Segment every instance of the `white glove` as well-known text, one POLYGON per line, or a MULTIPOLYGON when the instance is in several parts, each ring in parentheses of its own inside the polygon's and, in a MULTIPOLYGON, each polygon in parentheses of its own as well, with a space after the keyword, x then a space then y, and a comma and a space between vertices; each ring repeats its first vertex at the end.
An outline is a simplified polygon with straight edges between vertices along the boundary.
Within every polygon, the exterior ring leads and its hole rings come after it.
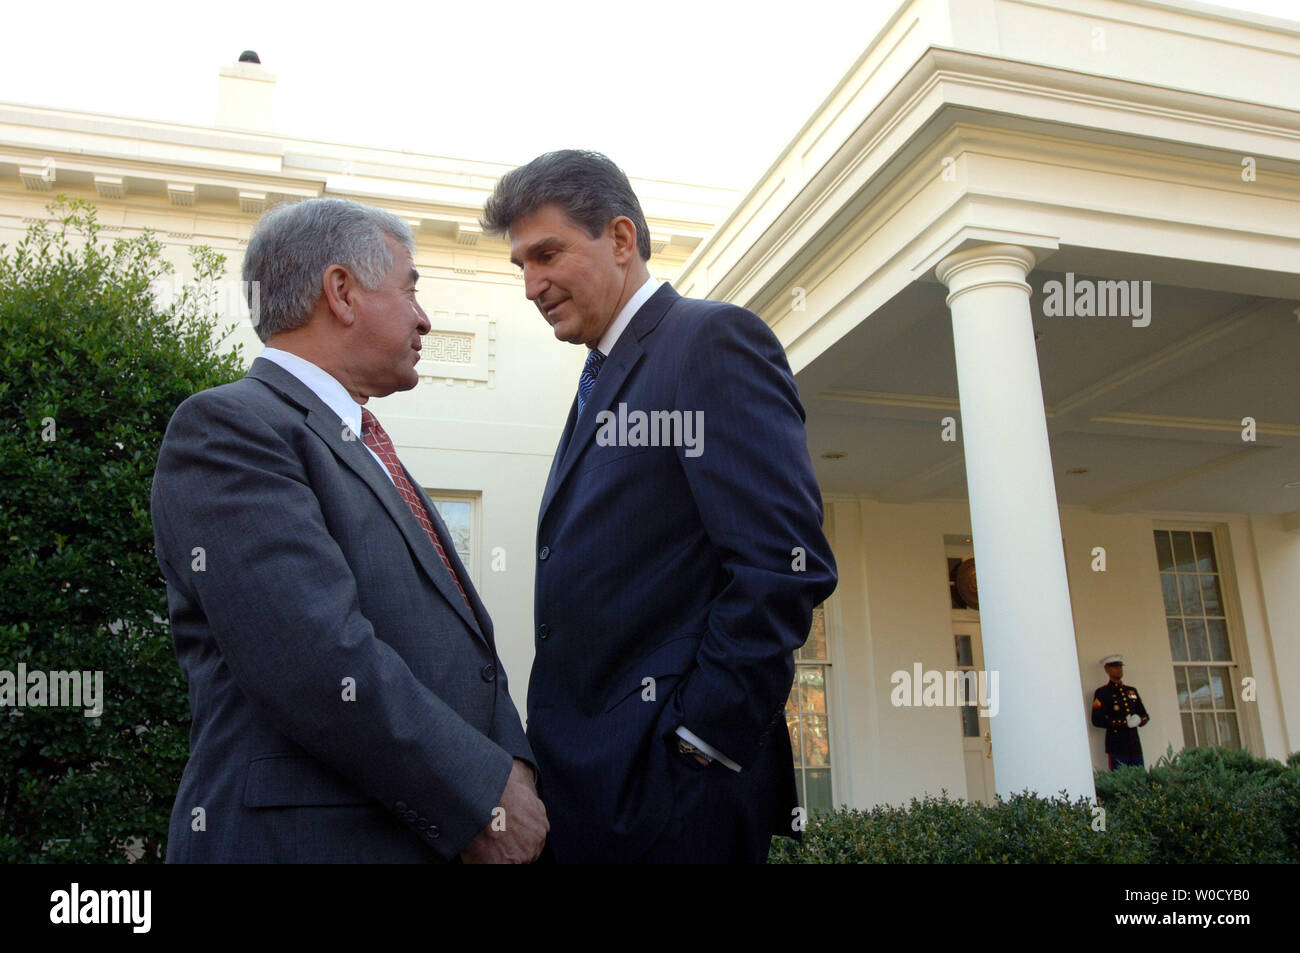
POLYGON ((1129 728, 1135 728, 1139 726, 1141 722, 1140 716, 1136 714, 1129 714, 1127 717, 1127 724, 1129 728))

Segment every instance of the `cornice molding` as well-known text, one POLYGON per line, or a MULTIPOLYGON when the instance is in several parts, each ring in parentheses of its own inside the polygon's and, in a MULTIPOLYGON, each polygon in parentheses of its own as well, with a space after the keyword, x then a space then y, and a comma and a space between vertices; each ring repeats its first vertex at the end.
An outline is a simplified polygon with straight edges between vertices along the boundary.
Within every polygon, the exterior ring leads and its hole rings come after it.
POLYGON ((1217 134, 1220 154, 1254 155, 1271 162, 1297 163, 1287 185, 1300 199, 1300 113, 1288 109, 931 46, 820 167, 801 181, 791 179, 810 147, 808 129, 789 146, 764 180, 760 181, 688 260, 681 280, 700 294, 745 303, 756 293, 754 278, 795 257, 834 229, 835 217, 868 187, 879 195, 893 184, 879 179, 914 177, 916 163, 898 162, 905 149, 914 154, 949 131, 939 120, 946 109, 955 111, 951 125, 958 124, 957 110, 971 110, 988 126, 1031 118, 1055 130, 1060 142, 1078 140, 1085 132, 1104 133, 1129 142, 1134 153, 1151 140, 1153 122, 1163 123, 1163 141, 1187 142, 1203 153, 1211 131, 1217 134), (996 111, 989 94, 1014 94, 1018 108, 996 111), (1232 136, 1252 139, 1246 152, 1232 147, 1232 136), (1086 115, 1060 116, 1063 107, 1086 115))
MULTIPOLYGON (((812 400, 852 405, 879 410, 869 416, 906 421, 917 420, 917 415, 905 411, 946 412, 960 419, 960 405, 958 399, 932 395, 895 393, 843 388, 834 388, 813 394, 812 400)), ((1157 429, 1194 431, 1202 434, 1225 433, 1240 435, 1242 428, 1241 420, 1130 412, 1110 412, 1097 415, 1068 428, 1055 428, 1056 434, 1098 432, 1091 424, 1109 424, 1144 430, 1157 429)), ((1255 423, 1255 434, 1290 439, 1300 439, 1300 426, 1263 420, 1255 423)), ((1045 407, 1046 417, 1050 420, 1063 418, 1061 405, 1045 407)))

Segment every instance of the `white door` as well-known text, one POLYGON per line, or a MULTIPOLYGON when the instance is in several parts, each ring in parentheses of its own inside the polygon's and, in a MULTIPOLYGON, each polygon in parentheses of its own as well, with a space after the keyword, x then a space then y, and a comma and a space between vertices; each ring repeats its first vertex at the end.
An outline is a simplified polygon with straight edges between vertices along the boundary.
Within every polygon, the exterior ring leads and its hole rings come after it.
MULTIPOLYGON (((981 716, 976 690, 964 682, 968 687, 970 704, 959 706, 958 711, 963 742, 963 753, 967 783, 967 800, 993 804, 996 789, 992 756, 991 719, 981 716)), ((985 672, 979 622, 953 620, 955 669, 962 671, 985 672)))

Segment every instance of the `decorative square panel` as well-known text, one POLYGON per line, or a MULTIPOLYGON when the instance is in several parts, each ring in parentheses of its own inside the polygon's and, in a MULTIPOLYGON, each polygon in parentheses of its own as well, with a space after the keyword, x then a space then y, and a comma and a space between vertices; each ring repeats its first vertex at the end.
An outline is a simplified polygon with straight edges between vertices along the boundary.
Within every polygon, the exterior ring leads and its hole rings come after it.
POLYGON ((432 310, 429 314, 431 329, 423 338, 421 356, 416 368, 420 376, 444 380, 450 383, 460 381, 471 387, 482 382, 490 388, 495 386, 495 322, 485 314, 452 313, 432 310))

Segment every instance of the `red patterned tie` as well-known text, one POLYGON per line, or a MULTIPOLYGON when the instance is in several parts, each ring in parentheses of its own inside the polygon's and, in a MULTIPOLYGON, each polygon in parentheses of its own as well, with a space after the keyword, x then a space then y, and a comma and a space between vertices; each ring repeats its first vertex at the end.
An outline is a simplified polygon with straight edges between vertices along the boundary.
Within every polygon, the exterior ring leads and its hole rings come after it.
POLYGON ((364 442, 381 460, 392 477, 397 489, 430 540, 465 600, 466 605, 470 606, 467 594, 461 584, 439 539, 426 508, 409 481, 396 455, 390 438, 370 410, 362 408, 362 426, 364 442))

